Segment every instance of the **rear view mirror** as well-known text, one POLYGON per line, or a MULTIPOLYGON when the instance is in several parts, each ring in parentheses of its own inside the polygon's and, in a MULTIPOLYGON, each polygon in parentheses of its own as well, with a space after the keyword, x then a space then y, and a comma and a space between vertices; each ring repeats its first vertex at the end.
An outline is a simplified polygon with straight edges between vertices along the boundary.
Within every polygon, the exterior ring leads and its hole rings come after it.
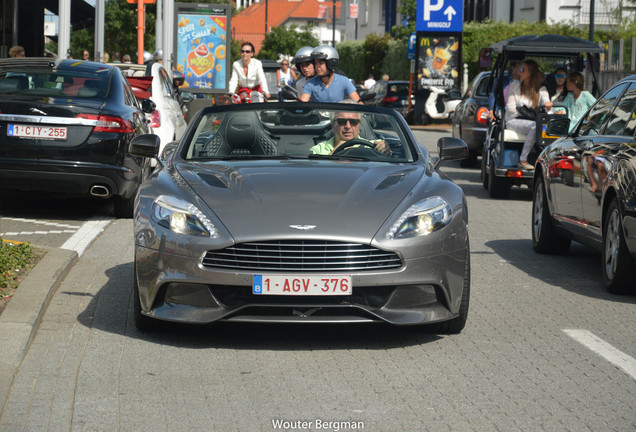
POLYGON ((570 123, 570 119, 564 116, 563 117, 553 118, 549 120, 547 127, 547 135, 560 137, 565 136, 568 134, 570 123))
POLYGON ((156 105, 152 100, 148 99, 141 99, 141 108, 144 113, 148 113, 150 114, 154 112, 156 108, 156 105))
POLYGON ((143 134, 145 135, 140 135, 133 138, 129 146, 129 153, 134 156, 147 157, 152 158, 157 157, 160 145, 160 140, 159 136, 152 134, 143 134))
POLYGON ((173 79, 173 84, 178 87, 182 86, 185 82, 185 78, 182 74, 181 76, 175 77, 173 79))

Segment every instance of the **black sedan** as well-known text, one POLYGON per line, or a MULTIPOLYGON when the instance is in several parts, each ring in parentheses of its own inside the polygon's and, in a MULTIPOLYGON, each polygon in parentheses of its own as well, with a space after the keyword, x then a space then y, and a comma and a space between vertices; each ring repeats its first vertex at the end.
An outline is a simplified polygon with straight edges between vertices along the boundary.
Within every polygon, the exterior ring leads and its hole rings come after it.
POLYGON ((114 197, 116 217, 132 217, 135 193, 149 172, 149 158, 131 156, 128 152, 129 142, 137 135, 151 132, 145 113, 154 111, 154 103, 146 101, 142 109, 128 83, 119 69, 99 63, 71 60, 52 61, 46 58, 0 59, 0 189, 69 194, 79 196, 114 197))
MULTIPOLYGON (((609 291, 615 293, 636 292, 636 74, 620 81, 600 98, 571 130, 567 135, 545 148, 538 158, 534 178, 534 197, 532 215, 532 236, 534 249, 540 253, 566 253, 572 240, 582 243, 600 251, 602 256, 601 270, 604 282, 609 291)), ((551 119, 548 125, 548 135, 563 135, 569 126, 569 119, 551 119)))
POLYGON ((367 104, 386 107, 396 109, 402 116, 407 117, 409 101, 409 81, 389 81, 379 80, 369 91, 375 94, 374 98, 365 103, 367 104))
POLYGON ((473 80, 456 109, 452 118, 452 135, 465 141, 469 149, 469 157, 459 163, 463 167, 473 167, 476 165, 477 157, 482 154, 483 146, 488 128, 488 124, 489 96, 491 84, 491 71, 486 71, 478 74, 473 80))

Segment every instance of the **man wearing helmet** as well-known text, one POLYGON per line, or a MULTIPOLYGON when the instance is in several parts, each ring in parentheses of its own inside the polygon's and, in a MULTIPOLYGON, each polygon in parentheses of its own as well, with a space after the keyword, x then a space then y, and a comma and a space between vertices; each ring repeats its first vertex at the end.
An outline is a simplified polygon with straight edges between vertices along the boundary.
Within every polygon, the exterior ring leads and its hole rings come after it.
POLYGON ((321 45, 313 50, 311 57, 314 61, 316 76, 308 80, 303 89, 300 100, 306 102, 310 101, 315 102, 340 102, 346 99, 350 99, 360 103, 360 98, 354 86, 346 76, 335 74, 335 70, 339 62, 339 56, 335 48, 327 45, 321 45))
POLYGON ((301 94, 306 83, 309 79, 315 76, 315 72, 313 60, 311 57, 311 53, 313 52, 313 47, 306 46, 301 48, 297 51, 293 60, 296 67, 303 77, 296 81, 296 89, 300 95, 301 94))

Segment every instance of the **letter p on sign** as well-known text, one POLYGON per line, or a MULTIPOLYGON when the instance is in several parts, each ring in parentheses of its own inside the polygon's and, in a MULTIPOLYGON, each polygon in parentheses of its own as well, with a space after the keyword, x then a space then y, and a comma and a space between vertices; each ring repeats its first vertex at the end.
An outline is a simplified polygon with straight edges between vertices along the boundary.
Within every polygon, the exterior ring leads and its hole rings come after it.
POLYGON ((430 21, 430 12, 433 11, 437 11, 441 10, 444 4, 444 0, 437 0, 436 4, 431 4, 432 0, 424 0, 423 4, 424 6, 424 21, 430 21))

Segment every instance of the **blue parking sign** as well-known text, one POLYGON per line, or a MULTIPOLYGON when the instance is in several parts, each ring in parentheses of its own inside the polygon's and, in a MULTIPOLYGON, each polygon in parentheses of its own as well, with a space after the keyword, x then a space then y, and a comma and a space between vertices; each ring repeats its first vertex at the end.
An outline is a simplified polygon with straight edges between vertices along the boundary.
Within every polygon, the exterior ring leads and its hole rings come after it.
POLYGON ((416 51, 416 43, 417 39, 416 37, 416 33, 411 33, 409 38, 408 40, 407 55, 407 59, 409 60, 413 60, 415 59, 416 51))
POLYGON ((416 7, 416 30, 427 32, 463 32, 463 0, 417 0, 416 7))

